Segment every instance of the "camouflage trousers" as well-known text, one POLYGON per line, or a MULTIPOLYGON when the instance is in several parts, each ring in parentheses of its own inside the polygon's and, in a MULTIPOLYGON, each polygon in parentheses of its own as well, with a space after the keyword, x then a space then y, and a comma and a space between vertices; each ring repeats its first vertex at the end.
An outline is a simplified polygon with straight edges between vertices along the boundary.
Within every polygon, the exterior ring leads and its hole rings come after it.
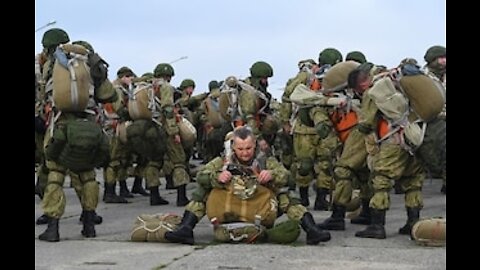
MULTIPOLYGON (((42 207, 43 211, 48 217, 59 218, 64 214, 66 203, 66 199, 63 187, 65 179, 65 175, 67 174, 67 169, 53 161, 47 160, 46 164, 49 170, 47 185, 45 189, 44 197, 42 201, 42 207)), ((94 169, 81 172, 73 172, 69 171, 72 181, 74 181, 73 185, 82 205, 82 209, 86 211, 92 211, 96 210, 98 204, 99 190, 99 185, 97 181, 95 181, 95 174, 94 169)))
POLYGON ((329 190, 333 188, 333 177, 332 172, 334 160, 336 159, 336 152, 338 151, 340 144, 337 136, 333 130, 325 139, 320 140, 318 135, 314 134, 304 134, 294 133, 293 142, 295 166, 296 168, 291 171, 295 171, 295 181, 299 187, 308 187, 310 183, 316 176, 316 187, 320 188, 329 189, 329 190))
POLYGON ((110 161, 104 172, 104 181, 109 184, 113 184, 117 181, 125 181, 128 177, 127 171, 128 167, 132 164, 133 155, 132 151, 129 149, 127 145, 122 142, 119 137, 114 135, 110 141, 110 161))
POLYGON ((390 199, 389 195, 393 181, 399 181, 402 188, 405 192, 405 206, 409 208, 423 208, 423 197, 421 191, 425 176, 425 172, 419 160, 410 154, 397 143, 394 135, 379 145, 378 152, 369 156, 371 163, 369 164, 372 174, 372 185, 374 194, 370 201, 370 207, 375 209, 382 210, 390 208, 390 199))
POLYGON ((333 202, 337 205, 346 206, 350 203, 354 186, 355 184, 360 190, 360 198, 365 199, 370 199, 373 195, 371 184, 369 182, 369 177, 370 173, 367 164, 367 158, 368 154, 366 149, 365 140, 365 134, 361 133, 358 129, 354 128, 349 135, 343 146, 342 152, 334 167, 335 191, 333 198, 333 202))

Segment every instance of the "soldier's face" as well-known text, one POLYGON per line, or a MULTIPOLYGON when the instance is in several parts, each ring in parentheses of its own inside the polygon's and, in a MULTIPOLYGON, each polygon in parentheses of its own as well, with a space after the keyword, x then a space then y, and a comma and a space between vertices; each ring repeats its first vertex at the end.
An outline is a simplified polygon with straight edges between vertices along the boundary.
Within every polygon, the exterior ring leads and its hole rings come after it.
POLYGON ((233 143, 233 149, 237 158, 242 162, 246 163, 253 159, 255 152, 255 142, 254 137, 250 136, 243 140, 240 138, 234 138, 233 143))

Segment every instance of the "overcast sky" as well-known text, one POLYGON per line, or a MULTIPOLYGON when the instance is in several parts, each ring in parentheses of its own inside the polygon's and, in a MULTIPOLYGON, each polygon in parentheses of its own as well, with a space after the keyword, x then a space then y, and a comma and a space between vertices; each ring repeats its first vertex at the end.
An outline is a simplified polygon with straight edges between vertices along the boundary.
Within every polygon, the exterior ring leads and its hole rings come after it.
POLYGON ((42 51, 41 39, 44 32, 52 27, 62 28, 69 34, 71 41, 86 40, 99 52, 110 65, 109 74, 110 79, 115 79, 117 70, 122 66, 128 66, 138 75, 153 71, 156 65, 163 62, 170 62, 183 57, 187 58, 173 63, 175 75, 171 82, 177 87, 184 78, 192 78, 197 84, 194 94, 207 91, 208 82, 213 79, 222 80, 231 74, 243 78, 249 76, 249 67, 255 62, 261 60, 270 63, 274 70, 269 89, 275 97, 280 97, 286 81, 297 73, 297 62, 302 59, 311 58, 317 61, 319 52, 328 47, 338 48, 345 58, 348 51, 361 50, 370 62, 395 67, 404 57, 413 57, 424 65, 423 54, 432 45, 446 45, 446 0, 288 0, 168 0, 114 0, 88 0, 78 1, 42 0, 36 2, 35 31, 54 19, 56 24, 37 31, 35 35, 35 53, 42 51))

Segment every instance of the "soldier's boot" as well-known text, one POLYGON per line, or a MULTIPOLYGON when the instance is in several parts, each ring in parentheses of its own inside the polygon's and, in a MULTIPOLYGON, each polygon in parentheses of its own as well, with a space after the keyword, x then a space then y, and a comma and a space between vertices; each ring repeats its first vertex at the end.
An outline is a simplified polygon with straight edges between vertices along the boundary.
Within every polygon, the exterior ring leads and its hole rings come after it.
POLYGON ((331 217, 327 218, 323 223, 317 224, 319 228, 326 230, 345 230, 345 223, 346 207, 341 205, 333 204, 331 217))
POLYGON ((162 198, 159 193, 159 187, 157 186, 153 187, 151 187, 149 188, 150 192, 150 205, 164 205, 169 204, 169 202, 162 198))
POLYGON ((150 196, 150 193, 145 190, 142 185, 142 182, 143 178, 138 176, 136 176, 134 180, 134 182, 132 188, 131 193, 143 195, 141 196, 150 196))
POLYGON ((384 239, 386 238, 386 234, 384 226, 385 222, 385 220, 386 210, 382 210, 370 209, 371 215, 371 224, 367 226, 365 230, 359 231, 355 233, 356 238, 357 237, 364 238, 369 238, 384 239))
POLYGON ((187 210, 185 210, 183 215, 182 220, 177 229, 165 233, 165 238, 169 241, 173 243, 179 243, 193 245, 194 241, 193 229, 199 221, 195 214, 187 210))
POLYGON ((83 230, 82 228, 81 233, 84 237, 91 238, 96 237, 96 234, 94 220, 94 216, 95 212, 93 211, 82 211, 84 212, 83 225, 83 230))
POLYGON ((394 186, 394 193, 397 194, 404 194, 405 192, 402 187, 399 181, 395 181, 394 186))
POLYGON ((120 186, 120 196, 126 198, 132 198, 134 197, 132 193, 131 194, 127 186, 126 180, 121 180, 120 182, 119 180, 120 186))
POLYGON ((301 223, 300 224, 302 228, 306 233, 306 241, 307 245, 316 245, 320 242, 325 242, 330 240, 331 236, 329 232, 325 231, 318 227, 314 220, 312 215, 310 212, 306 212, 301 219, 301 223))
POLYGON ((308 207, 310 203, 309 201, 309 197, 308 192, 309 187, 308 186, 306 187, 299 187, 299 188, 301 203, 303 206, 308 207))
POLYGON ((116 195, 115 190, 115 184, 109 184, 105 183, 105 191, 103 201, 106 203, 129 203, 125 198, 120 196, 116 195))
POLYGON ((49 217, 48 219, 48 223, 47 228, 43 233, 39 235, 39 240, 51 242, 57 242, 60 240, 59 235, 59 228, 58 230, 59 223, 59 219, 57 218, 53 218, 49 217))
POLYGON ((176 205, 179 206, 184 206, 188 204, 189 203, 189 199, 186 196, 186 184, 182 185, 177 188, 177 196, 176 205))
POLYGON ((173 179, 173 175, 171 174, 167 174, 166 176, 165 174, 166 184, 166 189, 169 190, 176 189, 175 185, 174 187, 173 179))
POLYGON ((367 199, 362 199, 362 208, 360 214, 356 217, 351 219, 351 223, 354 224, 370 225, 371 223, 371 216, 369 204, 369 200, 367 199))
POLYGON ((40 225, 47 224, 49 220, 49 217, 46 215, 44 214, 40 216, 36 221, 36 225, 40 225))
POLYGON ((408 218, 406 223, 403 227, 399 229, 399 234, 407 235, 411 235, 411 231, 413 227, 414 224, 419 220, 420 214, 420 209, 418 208, 411 208, 407 207, 407 216, 408 218))
POLYGON ((317 188, 316 194, 317 192, 317 194, 314 205, 314 210, 320 210, 318 211, 328 210, 329 207, 329 203, 326 199, 327 194, 329 194, 329 190, 324 188, 317 188))
MULTIPOLYGON (((94 211, 93 210, 94 214, 93 221, 95 225, 98 225, 102 223, 103 221, 103 217, 99 215, 94 211)), ((82 210, 82 212, 80 216, 79 221, 83 223, 85 213, 86 212, 82 210)))

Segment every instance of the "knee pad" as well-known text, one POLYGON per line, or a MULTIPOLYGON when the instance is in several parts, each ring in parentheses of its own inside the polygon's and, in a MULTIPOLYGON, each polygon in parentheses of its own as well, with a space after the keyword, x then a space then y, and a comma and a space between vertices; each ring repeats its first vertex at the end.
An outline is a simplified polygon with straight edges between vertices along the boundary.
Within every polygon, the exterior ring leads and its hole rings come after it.
POLYGON ((297 171, 300 176, 306 176, 312 173, 314 167, 314 163, 312 159, 310 158, 303 158, 305 159, 301 159, 298 163, 298 169, 297 171))

